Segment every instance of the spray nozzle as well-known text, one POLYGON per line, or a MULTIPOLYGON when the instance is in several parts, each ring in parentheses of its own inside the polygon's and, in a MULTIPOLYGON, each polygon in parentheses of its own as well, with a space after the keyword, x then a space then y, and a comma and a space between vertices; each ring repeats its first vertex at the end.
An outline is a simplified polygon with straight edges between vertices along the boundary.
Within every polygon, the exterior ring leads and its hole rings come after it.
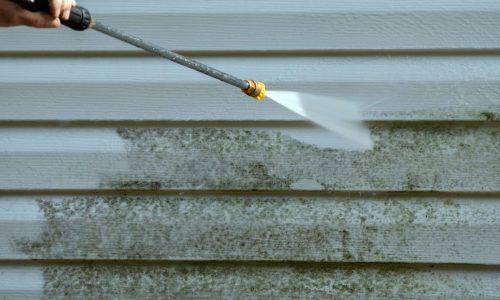
POLYGON ((248 88, 241 90, 246 94, 254 98, 257 100, 262 100, 265 96, 266 94, 265 85, 264 83, 253 80, 244 80, 249 84, 248 88))

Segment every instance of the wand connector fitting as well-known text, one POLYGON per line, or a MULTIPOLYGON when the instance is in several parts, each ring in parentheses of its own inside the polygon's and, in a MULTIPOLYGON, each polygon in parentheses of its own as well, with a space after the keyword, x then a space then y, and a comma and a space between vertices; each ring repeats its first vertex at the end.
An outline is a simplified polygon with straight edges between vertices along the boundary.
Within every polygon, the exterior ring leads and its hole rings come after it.
POLYGON ((266 92, 265 85, 264 83, 253 80, 245 80, 249 85, 250 86, 246 89, 242 90, 245 94, 254 98, 259 101, 265 98, 266 92))

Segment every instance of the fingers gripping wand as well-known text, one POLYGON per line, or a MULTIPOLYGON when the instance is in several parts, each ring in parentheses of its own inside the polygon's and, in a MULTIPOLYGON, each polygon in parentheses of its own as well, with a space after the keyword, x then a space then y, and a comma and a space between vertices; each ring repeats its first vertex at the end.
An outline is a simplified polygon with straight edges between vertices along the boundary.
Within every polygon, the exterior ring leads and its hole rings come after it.
MULTIPOLYGON (((264 83, 253 80, 243 80, 199 62, 153 44, 131 35, 106 26, 94 20, 88 10, 80 6, 72 7, 70 16, 68 20, 61 20, 62 24, 76 31, 83 31, 91 28, 102 33, 137 47, 170 60, 174 62, 192 69, 212 77, 241 89, 246 94, 258 100, 262 100, 266 93, 264 83)), ((49 13, 50 11, 48 0, 11 0, 26 9, 33 11, 40 11, 49 13)))

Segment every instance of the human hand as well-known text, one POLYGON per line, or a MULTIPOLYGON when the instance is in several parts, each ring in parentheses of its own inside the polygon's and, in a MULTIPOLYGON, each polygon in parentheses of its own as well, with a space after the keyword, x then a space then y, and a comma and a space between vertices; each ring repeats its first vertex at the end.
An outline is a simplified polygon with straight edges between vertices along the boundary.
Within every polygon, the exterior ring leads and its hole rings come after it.
POLYGON ((50 14, 42 12, 31 12, 8 0, 0 0, 0 26, 4 27, 24 25, 39 28, 55 28, 60 26, 60 20, 66 20, 69 18, 72 7, 76 6, 75 0, 49 0, 50 10, 50 14))

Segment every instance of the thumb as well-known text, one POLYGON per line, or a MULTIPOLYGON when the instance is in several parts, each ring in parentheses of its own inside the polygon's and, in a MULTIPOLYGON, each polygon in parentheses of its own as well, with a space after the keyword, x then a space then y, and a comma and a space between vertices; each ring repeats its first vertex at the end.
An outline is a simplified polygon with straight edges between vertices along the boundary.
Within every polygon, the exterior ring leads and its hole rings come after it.
POLYGON ((60 21, 58 18, 54 18, 48 14, 41 12, 31 12, 27 10, 23 10, 23 11, 19 16, 19 18, 23 24, 29 26, 37 28, 56 28, 60 26, 60 21))

